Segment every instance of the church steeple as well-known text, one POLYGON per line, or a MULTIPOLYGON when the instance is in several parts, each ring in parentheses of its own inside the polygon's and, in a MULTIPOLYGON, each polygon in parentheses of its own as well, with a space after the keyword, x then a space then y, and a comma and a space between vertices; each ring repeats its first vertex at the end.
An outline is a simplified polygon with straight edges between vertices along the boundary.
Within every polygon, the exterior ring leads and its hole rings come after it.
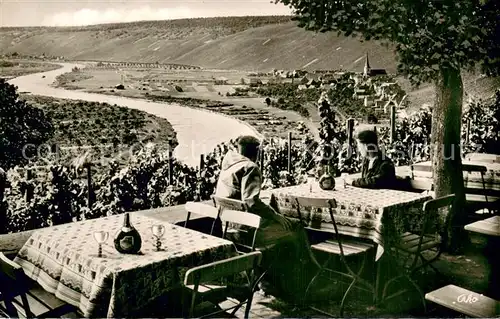
POLYGON ((364 76, 368 76, 370 72, 371 68, 370 67, 368 55, 368 53, 366 53, 366 56, 364 70, 364 76))

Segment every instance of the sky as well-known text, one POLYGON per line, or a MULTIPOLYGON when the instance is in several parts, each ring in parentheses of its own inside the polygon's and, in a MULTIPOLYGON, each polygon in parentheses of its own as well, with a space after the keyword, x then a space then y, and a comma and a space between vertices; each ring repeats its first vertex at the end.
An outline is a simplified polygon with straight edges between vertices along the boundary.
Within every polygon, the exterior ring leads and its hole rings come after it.
POLYGON ((267 15, 285 15, 290 14, 291 10, 283 5, 271 3, 271 0, 160 0, 153 1, 149 0, 17 0, 0 0, 0 26, 76 26, 105 23, 126 22, 145 20, 159 20, 200 17, 230 16, 267 15))

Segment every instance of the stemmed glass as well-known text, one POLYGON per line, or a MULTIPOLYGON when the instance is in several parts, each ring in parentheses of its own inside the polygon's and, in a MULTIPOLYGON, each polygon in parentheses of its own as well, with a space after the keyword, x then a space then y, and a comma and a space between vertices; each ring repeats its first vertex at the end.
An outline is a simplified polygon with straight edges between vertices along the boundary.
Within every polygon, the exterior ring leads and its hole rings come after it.
POLYGON ((95 232, 94 233, 94 238, 98 244, 98 257, 101 258, 102 256, 102 244, 106 242, 107 241, 109 237, 109 233, 106 231, 97 231, 95 232))
POLYGON ((343 184, 343 188, 346 188, 347 186, 347 179, 349 176, 349 174, 347 173, 343 173, 342 172, 341 177, 343 184))
POLYGON ((156 251, 160 251, 161 244, 161 239, 163 236, 165 232, 165 226, 161 224, 156 224, 152 226, 151 227, 151 231, 156 240, 155 244, 156 248, 156 251))

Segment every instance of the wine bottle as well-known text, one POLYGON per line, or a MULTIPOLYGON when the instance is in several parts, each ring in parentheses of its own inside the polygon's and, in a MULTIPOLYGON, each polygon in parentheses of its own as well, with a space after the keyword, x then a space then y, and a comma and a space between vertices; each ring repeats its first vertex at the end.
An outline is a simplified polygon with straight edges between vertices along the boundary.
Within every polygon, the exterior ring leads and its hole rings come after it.
POLYGON ((329 165, 326 165, 326 170, 324 174, 320 177, 319 181, 319 185, 321 189, 326 190, 333 190, 335 187, 335 179, 333 175, 331 174, 329 165))
POLYGON ((130 220, 130 216, 128 212, 124 214, 124 222, 122 227, 116 234, 114 241, 115 247, 118 252, 126 254, 136 254, 140 251, 142 243, 141 237, 138 231, 131 225, 130 220))

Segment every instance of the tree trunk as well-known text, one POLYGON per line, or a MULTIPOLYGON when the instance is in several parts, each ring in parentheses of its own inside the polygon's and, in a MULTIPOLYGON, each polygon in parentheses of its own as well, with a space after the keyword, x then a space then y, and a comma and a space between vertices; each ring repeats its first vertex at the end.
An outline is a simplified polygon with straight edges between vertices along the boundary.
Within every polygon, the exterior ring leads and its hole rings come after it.
POLYGON ((432 114, 432 128, 431 139, 432 147, 431 151, 434 187, 436 198, 450 194, 455 194, 457 199, 455 205, 455 209, 448 214, 444 231, 444 239, 447 252, 459 252, 468 238, 463 228, 466 221, 465 198, 461 156, 461 141, 460 136, 461 128, 463 85, 460 70, 443 69, 436 83, 436 93, 435 104, 432 114))

